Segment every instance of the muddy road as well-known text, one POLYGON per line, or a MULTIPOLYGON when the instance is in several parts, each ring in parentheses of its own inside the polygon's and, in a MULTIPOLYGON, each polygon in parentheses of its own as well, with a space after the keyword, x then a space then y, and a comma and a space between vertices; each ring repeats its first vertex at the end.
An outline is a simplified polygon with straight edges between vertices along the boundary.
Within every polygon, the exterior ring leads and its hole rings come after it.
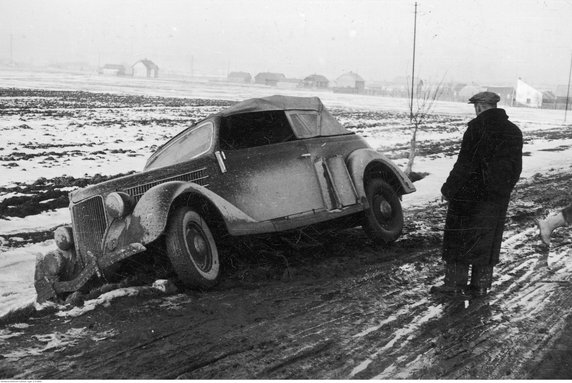
POLYGON ((539 244, 533 219, 566 204, 568 191, 572 186, 572 174, 548 173, 520 181, 510 206, 500 263, 496 268, 493 290, 489 297, 468 301, 437 298, 428 292, 430 286, 442 281, 442 264, 439 256, 445 206, 436 201, 421 209, 407 211, 405 235, 389 248, 375 248, 358 227, 333 234, 311 235, 313 243, 305 247, 285 246, 252 261, 235 265, 220 286, 210 292, 182 291, 169 295, 144 289, 78 316, 47 309, 35 312, 30 317, 14 318, 3 326, 0 348, 0 377, 15 379, 259 379, 368 379, 372 378, 443 379, 509 379, 570 377, 562 358, 569 346, 572 287, 569 234, 565 231, 558 232, 549 251, 539 244))
MULTIPOLYGON (((569 230, 562 229, 555 234, 550 250, 540 245, 533 220, 570 203, 571 169, 558 168, 520 180, 510 204, 501 257, 490 296, 470 301, 444 299, 430 295, 429 287, 442 282, 443 272, 440 250, 446 206, 434 200, 418 208, 406 208, 404 235, 390 247, 374 247, 360 228, 322 234, 310 229, 294 237, 273 237, 240 244, 225 260, 222 283, 209 292, 179 290, 167 294, 149 287, 158 276, 140 270, 119 289, 104 285, 107 294, 95 294, 82 306, 29 308, 0 320, 0 379, 371 379, 497 379, 572 378, 572 314, 572 256, 569 230)), ((191 123, 230 104, 226 101, 113 95, 82 92, 0 89, 0 132, 6 141, 0 143, 0 173, 7 175, 0 185, 0 226, 12 218, 41 217, 68 206, 67 192, 141 168, 147 156, 161 143, 191 123)), ((393 112, 354 111, 339 109, 332 111, 347 127, 367 137, 392 159, 405 162, 407 147, 405 117, 393 112)), ((455 156, 466 121, 464 117, 434 116, 424 134, 437 138, 420 142, 420 169, 430 164, 421 160, 455 156)), ((563 152, 572 131, 547 122, 538 127, 530 122, 524 140, 544 145, 539 151, 563 152)), ((0 251, 41 243, 52 237, 52 230, 11 230, 0 236, 0 251)))

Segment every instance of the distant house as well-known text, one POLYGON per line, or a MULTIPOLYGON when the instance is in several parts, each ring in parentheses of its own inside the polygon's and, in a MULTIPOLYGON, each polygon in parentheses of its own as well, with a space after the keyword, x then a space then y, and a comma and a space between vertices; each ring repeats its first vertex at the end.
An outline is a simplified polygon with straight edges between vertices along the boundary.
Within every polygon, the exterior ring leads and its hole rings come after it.
POLYGON ((365 88, 365 82, 363 78, 358 74, 350 71, 344 74, 337 78, 335 82, 336 84, 333 90, 336 93, 363 93, 365 88))
POLYGON ((317 88, 319 89, 328 88, 329 82, 329 81, 325 76, 317 74, 313 74, 309 76, 308 76, 302 80, 301 85, 302 87, 307 88, 317 88))
POLYGON ((431 89, 435 89, 438 85, 440 88, 439 100, 447 101, 451 101, 455 100, 455 88, 456 88, 458 84, 457 83, 447 82, 442 82, 442 83, 435 85, 433 85, 431 89))
POLYGON ((257 84, 261 84, 271 86, 277 86, 278 82, 283 81, 286 79, 285 75, 281 73, 263 72, 259 73, 255 76, 255 83, 257 84))
POLYGON ((132 73, 133 77, 141 77, 152 78, 150 77, 156 78, 158 77, 159 67, 155 63, 148 59, 143 59, 138 61, 132 65, 132 73))
POLYGON ((523 106, 537 108, 541 108, 542 104, 543 93, 536 89, 519 78, 517 81, 517 84, 515 94, 515 106, 523 106))
POLYGON ((368 82, 367 86, 364 90, 364 93, 370 95, 387 95, 387 92, 386 94, 388 88, 384 82, 380 81, 372 81, 368 82))
POLYGON ((552 91, 548 90, 542 92, 542 108, 557 108, 557 97, 552 91))
POLYGON ((87 62, 75 61, 71 61, 73 62, 61 62, 51 63, 47 66, 51 68, 60 69, 78 71, 92 70, 93 69, 89 63, 87 62))
POLYGON ((486 90, 490 92, 494 92, 500 96, 500 102, 498 103, 510 106, 514 105, 515 95, 516 89, 513 87, 489 86, 486 90))
MULTIPOLYGON (((572 98, 572 89, 568 90, 568 85, 558 85, 556 88, 555 94, 558 103, 566 103, 566 99, 567 97, 572 98)), ((570 104, 570 99, 569 102, 570 104)))
POLYGON ((98 73, 103 75, 122 76, 126 75, 126 69, 124 65, 118 64, 106 64, 101 68, 99 69, 98 73))
POLYGON ((466 101, 466 99, 461 99, 460 93, 463 88, 468 84, 465 83, 452 83, 451 86, 451 91, 452 93, 451 100, 456 101, 466 101))
POLYGON ((457 96, 457 100, 464 102, 468 102, 469 98, 478 93, 486 90, 486 88, 476 84, 470 84, 462 87, 458 92, 457 96))
POLYGON ((301 81, 300 79, 292 78, 285 78, 281 80, 277 83, 277 87, 284 89, 294 89, 298 87, 301 81))
POLYGON ((554 91, 548 90, 544 90, 542 93, 542 108, 559 109, 565 109, 568 104, 568 108, 572 108, 572 89, 568 90, 568 85, 558 85, 554 91), (568 103, 567 102, 568 97, 568 103))
POLYGON ((238 71, 239 72, 232 72, 228 74, 227 79, 228 81, 238 83, 251 83, 252 79, 252 77, 250 73, 238 71))

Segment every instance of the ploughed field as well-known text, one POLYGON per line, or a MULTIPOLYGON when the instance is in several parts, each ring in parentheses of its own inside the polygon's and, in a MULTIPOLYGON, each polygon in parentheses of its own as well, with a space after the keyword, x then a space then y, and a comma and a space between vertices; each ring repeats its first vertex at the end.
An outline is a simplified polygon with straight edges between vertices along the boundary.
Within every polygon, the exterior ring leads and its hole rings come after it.
MULTIPOLYGON (((172 277, 168 270, 150 270, 142 265, 118 285, 102 286, 77 306, 29 307, 4 317, 0 329, 0 377, 23 379, 97 379, 158 378, 215 379, 442 378, 508 379, 570 377, 572 287, 569 232, 558 230, 550 250, 538 244, 534 219, 569 204, 572 179, 569 165, 521 178, 509 208, 500 264, 496 268, 492 294, 485 298, 471 301, 442 299, 429 294, 429 287, 442 281, 440 249, 446 206, 436 198, 405 206, 405 234, 391 247, 375 247, 359 227, 336 232, 309 229, 289 236, 272 236, 237 242, 235 251, 226 255, 222 282, 211 291, 177 290, 168 294, 149 287, 157 277, 172 277)), ((0 89, 0 253, 50 240, 54 228, 69 221, 66 209, 68 191, 140 169, 154 149, 185 127, 229 105, 231 101, 115 95, 80 92, 0 89), (49 217, 40 229, 21 222, 31 217, 49 217)), ((337 108, 329 109, 347 127, 365 136, 374 147, 403 166, 409 137, 407 114, 337 108)), ((415 169, 430 179, 442 162, 455 159, 466 116, 438 115, 428 118, 415 169)), ((570 130, 530 125, 524 135, 528 144, 541 139, 544 151, 559 153, 569 149, 563 143, 572 138, 570 130)))

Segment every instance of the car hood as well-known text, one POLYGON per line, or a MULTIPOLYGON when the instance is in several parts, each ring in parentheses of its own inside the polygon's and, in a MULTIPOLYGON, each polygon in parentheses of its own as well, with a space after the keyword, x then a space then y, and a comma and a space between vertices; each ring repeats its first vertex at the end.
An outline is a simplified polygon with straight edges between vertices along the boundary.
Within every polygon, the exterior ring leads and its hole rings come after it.
POLYGON ((73 191, 69 195, 71 203, 77 203, 85 199, 98 195, 105 196, 111 192, 120 191, 127 192, 131 195, 141 195, 150 188, 159 184, 171 181, 177 181, 194 182, 200 185, 205 185, 203 181, 207 178, 210 170, 204 163, 198 162, 193 166, 189 166, 183 172, 179 165, 170 166, 136 173, 103 182, 73 191))

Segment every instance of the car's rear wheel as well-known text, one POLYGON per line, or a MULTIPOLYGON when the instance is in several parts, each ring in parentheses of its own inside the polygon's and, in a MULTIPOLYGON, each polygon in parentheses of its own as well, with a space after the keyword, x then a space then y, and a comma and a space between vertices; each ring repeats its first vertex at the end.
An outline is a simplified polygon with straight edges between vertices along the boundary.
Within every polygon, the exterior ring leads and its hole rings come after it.
POLYGON ((392 187, 386 182, 378 178, 374 178, 369 180, 366 186, 366 195, 369 203, 369 207, 365 212, 364 220, 362 226, 367 235, 377 244, 388 244, 394 242, 400 235, 402 231, 404 222, 402 209, 399 197, 392 187))
POLYGON ((211 231, 202 217, 189 207, 184 206, 177 209, 169 220, 166 239, 167 254, 179 279, 188 287, 210 288, 218 282, 220 274, 220 267, 218 250, 211 231))

